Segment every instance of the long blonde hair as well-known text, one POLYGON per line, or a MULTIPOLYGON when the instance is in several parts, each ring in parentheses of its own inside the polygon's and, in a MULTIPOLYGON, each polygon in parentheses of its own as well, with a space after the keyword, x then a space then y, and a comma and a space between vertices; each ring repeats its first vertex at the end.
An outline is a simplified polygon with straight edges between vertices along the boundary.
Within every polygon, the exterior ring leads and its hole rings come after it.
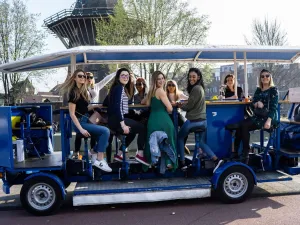
POLYGON ((75 88, 77 87, 75 79, 78 73, 81 72, 85 73, 82 69, 79 69, 75 70, 72 76, 71 76, 62 84, 61 89, 61 93, 63 94, 67 94, 68 97, 73 88, 74 90, 75 96, 73 100, 76 101, 82 96, 86 101, 89 101, 89 99, 87 87, 85 82, 80 88, 75 88))
POLYGON ((182 93, 183 92, 179 90, 178 87, 177 82, 174 80, 168 80, 166 84, 167 88, 166 86, 166 90, 168 98, 169 98, 169 94, 170 94, 168 89, 168 85, 169 83, 173 83, 175 86, 175 99, 176 101, 180 100, 180 97, 182 93))
POLYGON ((262 90, 263 88, 263 83, 261 81, 261 77, 262 73, 266 72, 269 73, 270 77, 269 87, 270 85, 270 87, 274 87, 275 85, 273 81, 272 75, 268 70, 264 69, 260 72, 258 79, 258 85, 262 90))
POLYGON ((94 74, 91 72, 86 72, 86 74, 85 72, 86 76, 93 76, 94 78, 94 80, 93 78, 91 84, 89 84, 92 89, 94 88, 95 83, 95 79, 94 74))
MULTIPOLYGON (((157 90, 156 83, 159 75, 163 75, 164 79, 166 78, 164 74, 160 71, 156 71, 152 74, 151 81, 151 82, 148 94, 147 95, 147 105, 149 105, 151 101, 151 98, 155 96, 156 88, 157 90)), ((165 91, 165 86, 163 88, 165 91)))

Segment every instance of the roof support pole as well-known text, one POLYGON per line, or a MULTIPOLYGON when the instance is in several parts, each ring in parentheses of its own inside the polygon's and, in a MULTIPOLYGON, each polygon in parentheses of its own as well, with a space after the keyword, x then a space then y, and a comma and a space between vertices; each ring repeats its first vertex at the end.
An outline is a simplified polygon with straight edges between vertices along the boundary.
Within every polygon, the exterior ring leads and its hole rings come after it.
POLYGON ((237 88, 238 84, 237 79, 237 65, 236 52, 234 52, 234 69, 235 83, 234 82, 235 90, 235 96, 239 96, 237 94, 237 88))
POLYGON ((247 56, 245 51, 244 54, 244 78, 245 88, 244 86, 245 90, 245 98, 248 98, 248 84, 247 69, 247 56))
POLYGON ((72 54, 71 57, 71 69, 70 67, 71 71, 71 75, 75 72, 76 68, 76 55, 72 54))

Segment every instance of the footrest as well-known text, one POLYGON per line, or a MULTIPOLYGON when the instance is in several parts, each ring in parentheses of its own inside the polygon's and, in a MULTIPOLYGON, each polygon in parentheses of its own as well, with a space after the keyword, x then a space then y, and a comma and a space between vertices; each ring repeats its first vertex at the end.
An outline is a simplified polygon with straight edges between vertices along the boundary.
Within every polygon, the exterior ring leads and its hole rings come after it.
MULTIPOLYGON (((255 148, 260 149, 261 147, 260 142, 253 142, 251 146, 253 147, 251 148, 255 148)), ((265 141, 263 145, 262 151, 263 150, 267 147, 268 141, 265 141)), ((274 150, 273 146, 270 146, 269 148, 270 150, 274 150)))
POLYGON ((271 171, 273 172, 265 172, 257 173, 256 175, 258 184, 259 183, 271 182, 280 181, 288 181, 292 180, 292 177, 284 173, 275 171, 271 171))

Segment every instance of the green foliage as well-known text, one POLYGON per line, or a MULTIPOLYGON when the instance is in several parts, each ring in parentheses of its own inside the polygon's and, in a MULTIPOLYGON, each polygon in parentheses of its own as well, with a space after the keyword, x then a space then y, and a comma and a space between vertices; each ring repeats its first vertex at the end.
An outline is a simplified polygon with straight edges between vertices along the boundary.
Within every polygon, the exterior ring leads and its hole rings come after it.
POLYGON ((205 64, 201 71, 202 71, 203 78, 204 80, 205 86, 209 85, 212 81, 213 79, 212 75, 213 73, 213 69, 211 65, 207 64, 205 64))
MULTIPOLYGON (((186 1, 178 0, 119 0, 114 10, 114 15, 104 18, 96 23, 97 37, 97 43, 101 45, 190 45, 203 44, 207 35, 210 24, 206 15, 198 15, 196 9, 191 9, 186 1)), ((139 75, 144 77, 156 70, 162 70, 167 74, 178 74, 179 71, 187 67, 187 64, 161 63, 154 63, 150 64, 142 64, 136 65, 141 74, 139 75)))

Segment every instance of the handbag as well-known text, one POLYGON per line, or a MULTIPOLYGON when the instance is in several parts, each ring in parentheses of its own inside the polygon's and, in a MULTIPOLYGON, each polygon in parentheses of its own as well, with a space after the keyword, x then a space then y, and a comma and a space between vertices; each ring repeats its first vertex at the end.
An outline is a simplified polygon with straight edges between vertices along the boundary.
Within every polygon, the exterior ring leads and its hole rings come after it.
POLYGON ((107 114, 102 112, 100 114, 98 111, 92 110, 94 111, 93 113, 89 118, 89 122, 96 125, 107 125, 108 123, 108 119, 107 114))
POLYGON ((246 116, 251 117, 253 117, 255 115, 259 117, 263 117, 263 118, 267 117, 269 112, 269 108, 270 94, 268 94, 268 106, 266 109, 265 107, 261 108, 254 108, 254 109, 253 111, 249 104, 245 109, 245 112, 246 116))
POLYGON ((99 113, 98 111, 94 110, 93 109, 93 114, 89 117, 86 116, 79 113, 76 110, 76 114, 77 112, 78 114, 87 118, 88 118, 89 123, 97 125, 107 125, 108 123, 108 118, 107 113, 101 112, 99 113))

